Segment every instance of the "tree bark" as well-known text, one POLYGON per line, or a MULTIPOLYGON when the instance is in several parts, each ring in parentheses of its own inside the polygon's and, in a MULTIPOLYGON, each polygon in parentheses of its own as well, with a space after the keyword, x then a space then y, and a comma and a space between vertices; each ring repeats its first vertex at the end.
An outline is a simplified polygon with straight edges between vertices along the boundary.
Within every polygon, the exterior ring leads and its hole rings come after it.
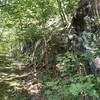
MULTIPOLYGON (((71 29, 70 29, 71 30, 69 34, 72 34, 73 35, 73 38, 71 38, 71 40, 69 39, 70 43, 68 44, 73 45, 73 44, 71 44, 71 41, 74 43, 76 43, 74 47, 72 47, 72 49, 74 51, 74 50, 81 50, 81 49, 79 49, 79 48, 82 48, 82 51, 79 51, 85 54, 86 54, 87 51, 89 51, 91 53, 91 51, 90 50, 91 48, 90 48, 90 44, 88 44, 88 42, 85 42, 88 41, 87 37, 90 37, 88 36, 88 33, 91 33, 92 34, 91 37, 93 37, 93 35, 100 34, 100 23, 99 20, 100 20, 100 0, 80 0, 80 2, 78 3, 78 8, 76 9, 76 12, 74 14, 73 18, 72 18, 72 22, 71 22, 71 29), (78 49, 76 49, 77 48, 76 46, 78 43, 76 43, 76 41, 80 42, 80 44, 79 46, 78 49), (85 38, 84 39, 82 35, 84 35, 85 38), (86 48, 87 45, 88 49, 86 48), (83 40, 81 41, 81 40, 83 40), (85 41, 85 40, 87 40, 85 41), (84 44, 86 44, 84 45, 84 44), (99 30, 99 31, 98 31, 99 30), (78 40, 79 40, 79 41, 78 40)), ((87 62, 85 67, 86 67, 86 70, 88 73, 91 73, 91 70, 93 70, 92 72, 95 71, 94 69, 91 69, 93 67, 89 64, 92 60, 89 59, 88 61, 86 61, 87 62)), ((93 65, 96 68, 96 66, 93 65)), ((100 35, 99 35, 100 36, 100 35)), ((99 38, 99 37, 98 38, 99 38)), ((92 39, 93 40, 93 39, 92 39)), ((93 41, 92 41, 93 42, 93 41)))

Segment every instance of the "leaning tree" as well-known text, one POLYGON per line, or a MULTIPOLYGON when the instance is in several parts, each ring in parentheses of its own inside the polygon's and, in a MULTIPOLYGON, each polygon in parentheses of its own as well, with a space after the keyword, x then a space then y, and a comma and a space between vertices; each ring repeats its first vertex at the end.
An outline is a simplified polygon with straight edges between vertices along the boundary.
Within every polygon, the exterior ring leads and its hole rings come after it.
POLYGON ((69 30, 69 43, 68 43, 70 48, 68 49, 77 50, 83 54, 88 55, 95 55, 94 60, 92 56, 88 56, 90 57, 87 61, 86 59, 85 65, 86 63, 86 69, 87 73, 92 73, 96 75, 98 71, 100 74, 100 58, 96 56, 100 56, 100 52, 99 54, 95 53, 100 50, 100 0, 80 0, 80 3, 79 1, 78 6, 73 14, 73 16, 69 30), (98 58, 98 62, 97 60, 98 58), (96 63, 97 62, 99 63, 96 63))

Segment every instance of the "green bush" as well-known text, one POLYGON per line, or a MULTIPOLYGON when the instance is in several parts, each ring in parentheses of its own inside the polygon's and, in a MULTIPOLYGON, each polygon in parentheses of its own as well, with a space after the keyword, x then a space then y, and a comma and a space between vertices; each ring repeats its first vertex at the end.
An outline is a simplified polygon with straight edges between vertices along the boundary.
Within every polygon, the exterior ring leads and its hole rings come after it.
POLYGON ((65 63, 60 66, 59 64, 58 71, 59 71, 61 76, 53 78, 49 78, 51 79, 46 81, 44 87, 42 88, 42 92, 47 96, 48 100, 81 100, 81 93, 85 94, 88 98, 94 98, 92 97, 98 98, 99 91, 97 91, 96 86, 97 85, 96 80, 95 80, 93 75, 85 75, 78 73, 77 72, 80 67, 83 67, 82 63, 78 62, 81 58, 81 57, 82 56, 78 57, 78 54, 75 54, 71 52, 68 52, 62 55, 58 55, 57 58, 57 62, 60 63, 65 63))

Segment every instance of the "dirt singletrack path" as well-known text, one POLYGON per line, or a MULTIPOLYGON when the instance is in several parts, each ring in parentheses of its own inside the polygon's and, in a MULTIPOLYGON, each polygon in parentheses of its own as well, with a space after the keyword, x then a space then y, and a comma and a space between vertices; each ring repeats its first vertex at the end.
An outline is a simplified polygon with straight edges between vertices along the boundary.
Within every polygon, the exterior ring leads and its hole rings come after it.
POLYGON ((28 100, 28 97, 24 94, 26 93, 22 92, 23 86, 22 87, 23 80, 21 76, 22 75, 24 74, 24 71, 20 70, 20 68, 22 64, 16 61, 11 57, 3 55, 0 55, 0 100, 28 100))

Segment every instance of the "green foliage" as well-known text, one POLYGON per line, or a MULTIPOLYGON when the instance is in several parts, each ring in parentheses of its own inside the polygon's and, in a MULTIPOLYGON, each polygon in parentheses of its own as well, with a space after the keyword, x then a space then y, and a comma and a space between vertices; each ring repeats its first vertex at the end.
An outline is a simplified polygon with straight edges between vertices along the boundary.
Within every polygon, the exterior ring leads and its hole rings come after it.
MULTIPOLYGON (((38 67, 36 66, 43 67, 49 67, 45 69, 46 73, 47 74, 43 73, 40 78, 44 81, 44 86, 41 91, 47 96, 48 100, 76 100, 81 99, 80 93, 83 92, 88 96, 93 97, 97 97, 97 94, 100 94, 100 90, 97 90, 98 86, 99 88, 100 81, 98 78, 96 83, 94 78, 92 77, 94 76, 88 76, 84 74, 84 67, 85 65, 83 64, 84 60, 90 60, 95 58, 95 56, 100 55, 100 47, 98 46, 94 47, 98 49, 94 54, 87 52, 84 54, 73 52, 67 51, 67 52, 63 54, 59 54, 58 49, 63 45, 58 43, 59 42, 63 42, 63 37, 66 38, 67 30, 66 31, 67 26, 69 28, 72 16, 71 17, 72 13, 77 5, 79 1, 80 0, 1 0, 0 9, 0 53, 6 53, 16 58, 21 58, 18 60, 21 60, 25 65, 38 67), (60 35, 61 41, 57 40, 58 39, 55 35, 55 37, 53 40, 54 35, 59 33, 59 29, 61 28, 62 29, 62 23, 64 23, 65 21, 65 26, 64 26, 62 31, 61 29, 60 35), (53 66, 57 70, 60 75, 51 77, 51 73, 53 73, 53 66), (57 41, 57 45, 55 42, 57 41), (55 61, 55 57, 56 55, 56 59, 55 61), (55 67, 55 63, 57 64, 55 67), (66 32, 61 32, 64 31, 66 32)), ((91 39, 89 39, 89 44, 92 43, 92 44, 96 43, 97 45, 97 38, 99 42, 99 36, 94 35, 91 39)), ((21 93, 17 93, 13 100, 17 100, 27 100, 27 97, 20 98, 23 96, 19 94, 21 93)), ((68 44, 64 41, 66 46, 68 44)), ((87 38, 90 38, 90 36, 87 36, 87 38)))
MULTIPOLYGON (((1 25, 2 28, 5 29, 11 29, 13 34, 13 36, 9 41, 9 37, 6 41, 9 43, 2 43, 3 47, 1 48, 0 49, 2 51, 7 48, 9 48, 13 55, 18 56, 22 54, 21 59, 23 55, 23 53, 22 55, 23 49, 27 49, 24 52, 26 56, 25 58, 27 59, 27 55, 28 56, 30 61, 28 62, 38 63, 40 64, 44 62, 45 63, 43 60, 43 57, 48 58, 44 56, 47 55, 48 45, 47 45, 51 38, 52 34, 53 31, 57 30, 58 25, 53 23, 55 22, 51 21, 49 20, 55 20, 56 18, 60 20, 59 13, 58 13, 60 8, 61 9, 56 0, 41 0, 43 1, 37 0, 31 0, 25 1, 27 0, 22 1, 14 0, 9 1, 3 0, 5 1, 1 1, 1 4, 5 6, 1 6, 0 11, 1 16, 3 19, 1 25), (46 26, 49 26, 49 21, 50 23, 52 22, 54 25, 49 27, 46 26), (43 41, 37 46, 36 46, 38 42, 39 41, 43 41), (17 37, 16 36, 18 37, 13 41, 13 37, 17 37), (34 53, 36 55, 33 55, 34 53), (31 55, 33 56, 29 56, 29 55, 31 55), (29 46, 30 45, 32 46, 29 46), (35 49, 37 50, 34 50, 35 49)), ((65 10, 65 7, 69 13, 72 11, 68 11, 68 9, 73 9, 76 4, 77 4, 78 0, 70 1, 64 1, 64 8, 65 10), (70 5, 72 6, 69 6, 70 5)), ((59 22, 59 24, 60 26, 62 22, 59 22)), ((7 51, 9 49, 5 50, 7 51)), ((62 2, 63 4, 63 1, 61 1, 62 2)), ((52 40, 51 41, 52 43, 52 40)))
POLYGON ((82 63, 80 62, 79 64, 80 58, 80 56, 79 58, 76 52, 76 54, 72 52, 66 52, 66 53, 62 55, 58 55, 57 57, 57 61, 62 64, 59 66, 58 67, 59 70, 62 74, 65 73, 68 75, 72 74, 76 74, 75 71, 78 72, 76 71, 80 68, 78 67, 82 67, 82 63))
MULTIPOLYGON (((80 95, 81 93, 85 93, 87 96, 92 97, 97 97, 98 99, 98 95, 96 90, 94 86, 96 85, 92 83, 87 80, 86 82, 86 78, 85 76, 81 76, 83 77, 83 81, 80 83, 78 83, 78 79, 75 83, 75 80, 71 80, 69 79, 65 80, 57 79, 58 80, 53 79, 48 82, 46 82, 44 88, 43 86, 42 91, 46 96, 47 94, 48 99, 49 99, 51 100, 56 98, 57 95, 59 99, 60 100, 62 100, 62 98, 66 98, 63 100, 67 100, 65 99, 69 98, 69 100, 75 99, 76 100, 75 98, 79 98, 81 97, 80 95), (49 98, 53 97, 52 98, 52 99, 49 98)), ((89 75, 88 78, 89 79, 91 79, 89 75)), ((78 78, 77 76, 76 78, 78 78)))
POLYGON ((100 56, 100 49, 99 49, 97 50, 96 51, 95 56, 100 56))
POLYGON ((90 83, 86 83, 82 84, 83 83, 78 83, 76 84, 72 84, 69 89, 69 92, 74 96, 78 96, 80 92, 81 94, 82 90, 84 92, 90 96, 97 96, 96 91, 93 87, 94 85, 90 83))
POLYGON ((74 7, 76 6, 79 1, 80 0, 66 0, 68 1, 64 0, 66 1, 66 13, 68 13, 72 12, 74 7))
POLYGON ((13 98, 15 100, 28 100, 29 98, 21 93, 19 92, 17 93, 16 94, 13 98))
MULTIPOLYGON (((96 87, 97 83, 96 83, 93 75, 83 75, 79 73, 78 74, 78 69, 81 67, 83 67, 82 62, 80 63, 82 64, 77 64, 79 60, 81 61, 81 55, 79 58, 76 52, 76 54, 72 52, 67 52, 67 53, 60 55, 57 56, 57 61, 61 63, 65 63, 64 64, 60 64, 58 68, 58 71, 60 71, 60 75, 62 75, 60 77, 50 78, 50 75, 48 80, 45 80, 45 84, 43 88, 42 87, 42 92, 46 95, 48 99, 53 100, 53 99, 57 100, 54 98, 57 96, 59 98, 58 100, 63 100, 61 99, 65 100, 67 99, 70 100, 81 100, 81 93, 85 94, 88 98, 90 97, 94 97, 98 98, 99 95, 98 94, 99 91, 96 90, 96 87), (76 70, 73 70, 73 65, 74 67, 76 70)), ((46 78, 46 75, 45 76, 46 78)), ((99 84, 99 81, 98 82, 99 84)))

